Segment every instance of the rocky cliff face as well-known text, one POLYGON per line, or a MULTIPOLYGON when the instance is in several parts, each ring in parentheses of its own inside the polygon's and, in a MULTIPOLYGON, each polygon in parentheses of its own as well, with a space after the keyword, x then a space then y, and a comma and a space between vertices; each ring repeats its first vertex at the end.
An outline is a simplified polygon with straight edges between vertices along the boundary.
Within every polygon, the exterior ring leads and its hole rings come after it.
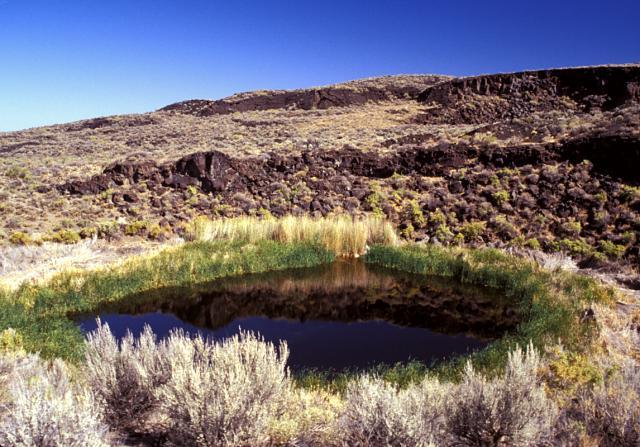
POLYGON ((429 87, 419 95, 418 100, 433 107, 422 117, 426 121, 444 123, 482 123, 515 118, 538 112, 561 111, 574 111, 611 110, 622 105, 640 101, 640 66, 635 65, 559 69, 488 75, 455 79, 429 87))

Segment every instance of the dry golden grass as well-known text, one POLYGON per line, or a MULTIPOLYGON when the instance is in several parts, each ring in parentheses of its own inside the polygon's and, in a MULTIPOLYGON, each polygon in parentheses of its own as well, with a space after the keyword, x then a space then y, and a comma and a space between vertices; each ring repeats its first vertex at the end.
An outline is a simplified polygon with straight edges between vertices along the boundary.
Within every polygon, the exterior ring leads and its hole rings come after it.
POLYGON ((14 290, 24 283, 42 284, 61 271, 73 271, 86 270, 115 265, 130 258, 138 258, 142 256, 149 256, 164 248, 178 244, 180 239, 174 239, 164 243, 157 243, 142 240, 130 241, 124 241, 117 243, 100 240, 85 240, 75 244, 69 245, 54 243, 45 243, 41 245, 9 247, 0 247, 0 289, 14 290))
POLYGON ((261 240, 273 240, 285 243, 291 243, 305 241, 316 241, 339 256, 348 257, 357 257, 365 253, 368 244, 378 244, 397 245, 398 239, 396 232, 390 223, 375 217, 355 218, 343 215, 324 219, 320 219, 304 216, 287 216, 281 219, 261 219, 254 217, 241 217, 229 219, 210 219, 202 217, 195 220, 192 227, 190 237, 195 240, 202 241, 227 240, 240 240, 250 242, 255 242, 261 240))

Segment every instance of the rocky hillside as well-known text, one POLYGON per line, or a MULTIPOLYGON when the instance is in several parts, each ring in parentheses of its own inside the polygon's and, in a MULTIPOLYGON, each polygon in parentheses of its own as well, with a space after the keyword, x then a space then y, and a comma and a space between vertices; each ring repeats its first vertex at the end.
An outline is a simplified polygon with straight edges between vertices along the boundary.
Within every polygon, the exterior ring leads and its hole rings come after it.
POLYGON ((638 264, 640 252, 640 65, 626 65, 547 70, 452 79, 440 76, 404 76, 379 78, 305 90, 247 93, 216 101, 195 100, 174 104, 149 114, 108 117, 0 135, 0 206, 4 217, 0 230, 5 242, 35 239, 66 240, 74 235, 116 238, 128 235, 157 238, 184 231, 185 224, 197 214, 217 216, 353 213, 375 213, 395 221, 406 238, 449 244, 519 246, 569 252, 587 265, 604 265, 611 262, 638 264))
POLYGON ((296 90, 260 91, 243 93, 219 100, 192 100, 181 102, 164 107, 160 111, 171 111, 198 116, 207 116, 230 113, 279 109, 298 109, 307 110, 364 105, 368 103, 404 99, 414 99, 428 87, 452 78, 438 75, 405 75, 359 80, 331 86, 296 90))

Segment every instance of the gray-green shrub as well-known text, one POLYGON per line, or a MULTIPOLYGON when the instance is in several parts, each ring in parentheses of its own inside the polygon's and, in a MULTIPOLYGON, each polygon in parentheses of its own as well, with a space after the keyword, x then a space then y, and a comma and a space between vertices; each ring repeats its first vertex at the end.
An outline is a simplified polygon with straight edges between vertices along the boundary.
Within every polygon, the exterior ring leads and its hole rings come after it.
POLYGON ((150 328, 146 327, 140 338, 136 339, 129 334, 118 344, 107 325, 99 322, 98 329, 88 336, 86 352, 86 375, 93 391, 104 405, 107 418, 115 427, 127 431, 135 424, 142 427, 150 413, 157 412, 165 422, 164 429, 173 445, 186 446, 216 446, 257 445, 264 441, 265 429, 270 418, 282 411, 281 404, 291 382, 286 365, 288 349, 285 343, 277 347, 252 333, 243 332, 220 343, 211 342, 201 337, 191 338, 179 330, 173 333, 165 340, 158 344, 150 328))
POLYGON ((414 416, 409 411, 412 406, 407 398, 408 393, 399 391, 396 386, 385 382, 381 379, 363 375, 349 385, 345 399, 345 407, 338 421, 338 430, 342 435, 342 444, 347 447, 356 445, 366 447, 383 446, 398 447, 410 445, 418 445, 417 434, 413 430, 411 421, 414 416))
POLYGON ((106 447, 110 445, 108 428, 102 421, 100 408, 88 391, 73 384, 69 380, 67 370, 62 362, 56 361, 49 367, 34 356, 24 358, 8 357, 0 361, 3 376, 8 379, 4 381, 9 393, 1 403, 0 414, 0 445, 18 447, 106 447))
POLYGON ((551 438, 557 417, 557 408, 546 395, 543 387, 535 375, 541 360, 530 345, 525 353, 519 348, 510 354, 504 377, 489 379, 479 374, 468 363, 462 381, 457 384, 446 384, 428 376, 419 384, 413 384, 403 391, 377 378, 361 377, 349 386, 343 411, 338 421, 338 430, 342 435, 343 445, 382 446, 423 446, 427 445, 488 447, 537 445, 551 438))
POLYGON ((587 432, 598 440, 602 447, 630 447, 640 445, 640 369, 637 363, 629 361, 617 370, 613 372, 604 381, 585 393, 580 400, 579 407, 580 419, 587 428, 587 432))
POLYGON ((537 376, 540 357, 530 344, 525 353, 519 347, 509 354, 504 375, 498 378, 488 379, 475 372, 469 362, 466 367, 462 381, 453 391, 447 414, 447 431, 454 445, 471 447, 526 446, 536 445, 552 436, 553 427, 557 417, 557 408, 547 396, 537 376))
POLYGON ((149 326, 145 327, 140 337, 136 339, 129 333, 118 343, 107 324, 102 324, 98 319, 98 328, 87 336, 85 355, 85 369, 86 377, 93 391, 104 407, 106 419, 111 425, 120 429, 126 429, 143 423, 148 415, 158 405, 154 393, 157 387, 167 379, 167 362, 163 357, 155 336, 149 326))
POLYGON ((162 345, 163 354, 167 362, 170 374, 167 382, 159 387, 156 394, 162 411, 169 421, 169 437, 173 445, 182 446, 215 447, 258 445, 266 442, 265 433, 270 417, 276 417, 283 410, 284 396, 290 386, 290 378, 286 363, 289 353, 285 342, 278 347, 249 332, 243 332, 222 342, 213 343, 200 337, 191 339, 181 332, 174 332, 162 345))

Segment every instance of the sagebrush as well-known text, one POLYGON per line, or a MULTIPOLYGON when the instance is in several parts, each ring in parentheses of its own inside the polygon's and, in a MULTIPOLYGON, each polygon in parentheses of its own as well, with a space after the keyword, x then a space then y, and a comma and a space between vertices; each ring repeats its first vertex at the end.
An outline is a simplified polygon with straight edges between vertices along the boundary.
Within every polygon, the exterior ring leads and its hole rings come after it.
POLYGON ((5 356, 0 359, 0 373, 4 379, 0 385, 7 390, 0 402, 0 445, 18 447, 106 447, 112 445, 108 427, 103 421, 100 407, 95 401, 91 392, 71 382, 66 368, 62 362, 56 360, 52 365, 47 365, 35 356, 23 357, 19 356, 5 356))

